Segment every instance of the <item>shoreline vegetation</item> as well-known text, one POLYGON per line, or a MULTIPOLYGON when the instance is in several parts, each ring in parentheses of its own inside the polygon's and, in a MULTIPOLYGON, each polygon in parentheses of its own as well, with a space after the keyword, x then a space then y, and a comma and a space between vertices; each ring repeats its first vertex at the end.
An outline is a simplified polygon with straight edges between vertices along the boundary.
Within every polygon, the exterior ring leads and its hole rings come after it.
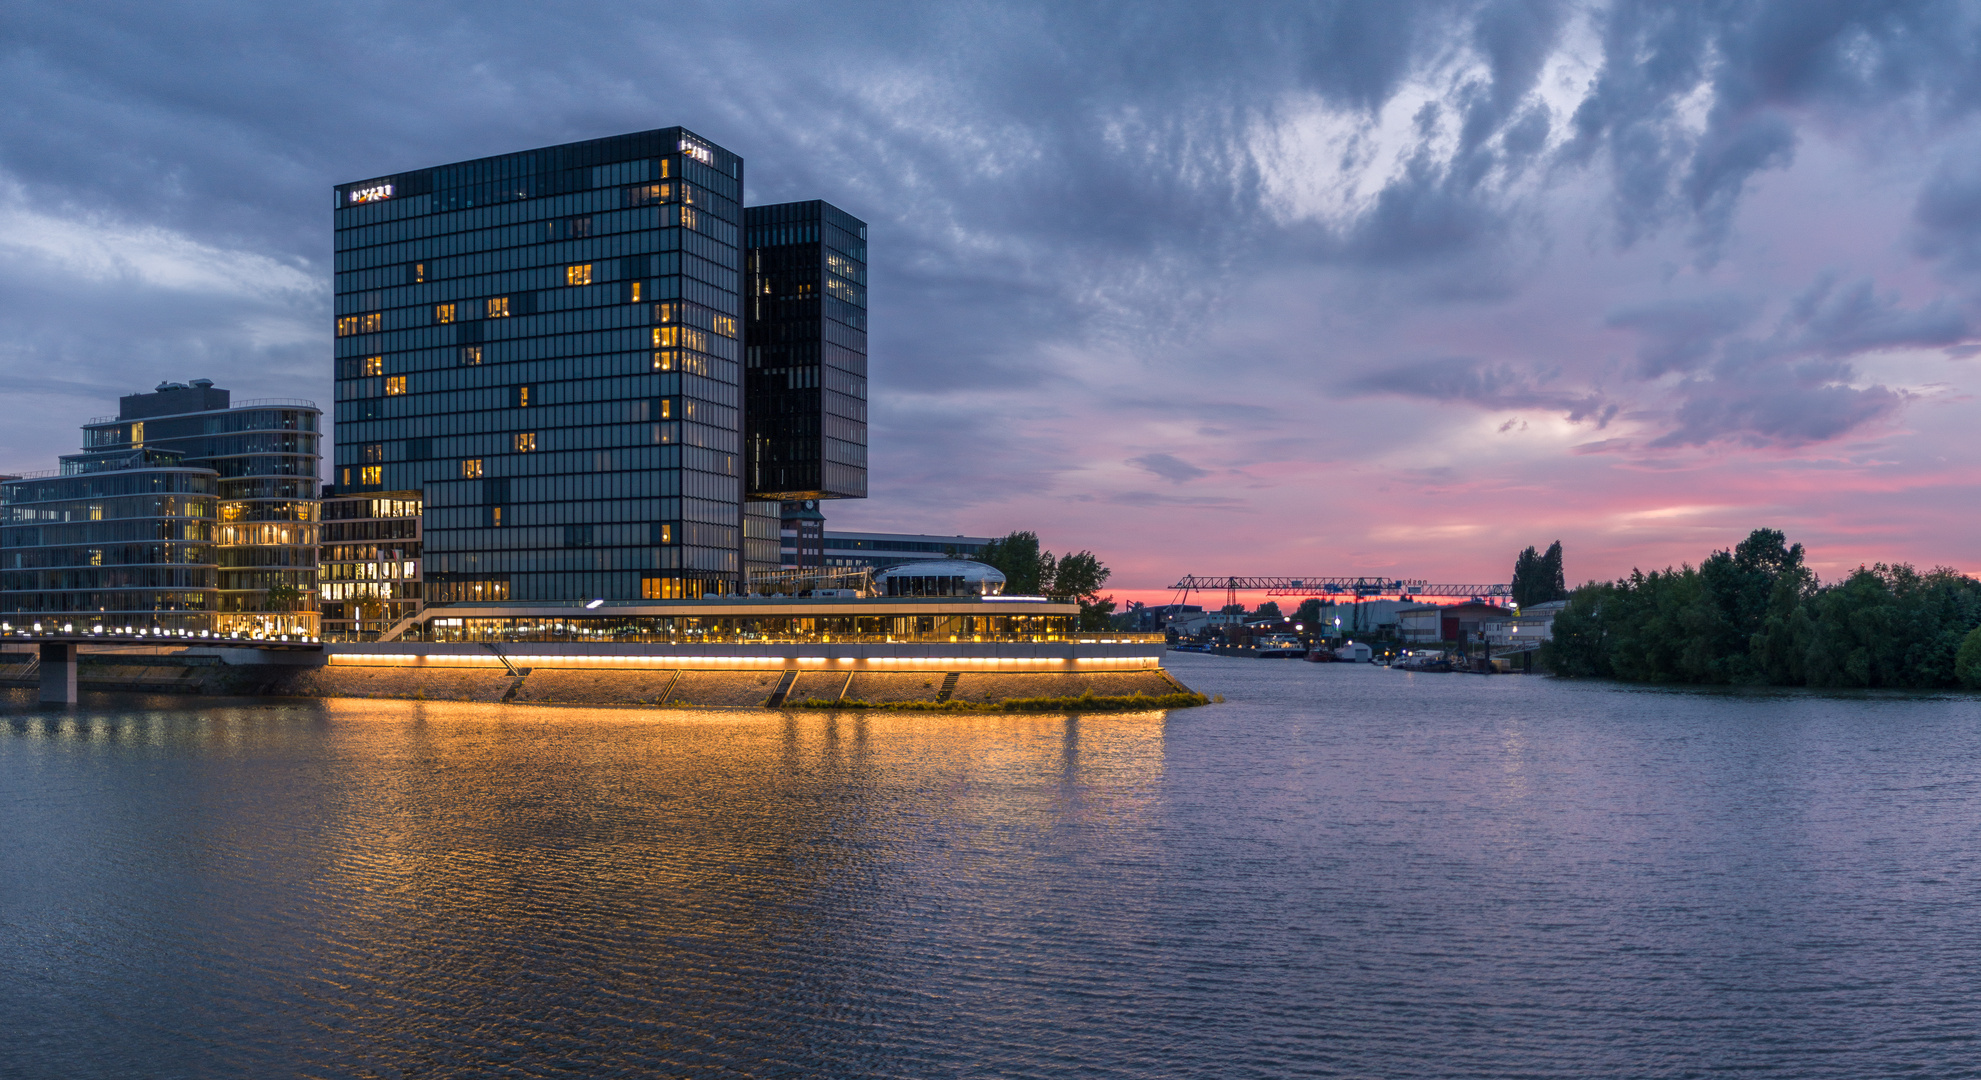
POLYGON ((1774 529, 1757 529, 1732 550, 1713 551, 1700 565, 1631 574, 1614 582, 1590 582, 1571 591, 1540 657, 1559 677, 1610 678, 1628 682, 1828 688, 1981 689, 1981 582, 1944 566, 1923 573, 1906 564, 1862 566, 1838 581, 1824 584, 1804 564, 1804 549, 1774 529))

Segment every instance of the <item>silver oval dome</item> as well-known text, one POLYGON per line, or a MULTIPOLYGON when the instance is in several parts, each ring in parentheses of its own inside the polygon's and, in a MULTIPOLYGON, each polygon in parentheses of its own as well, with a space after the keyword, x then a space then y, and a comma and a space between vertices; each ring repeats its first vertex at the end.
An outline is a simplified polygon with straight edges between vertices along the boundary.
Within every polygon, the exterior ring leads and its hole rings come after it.
POLYGON ((999 595, 1006 584, 1005 576, 994 567, 976 561, 943 559, 917 561, 892 567, 875 575, 875 585, 882 594, 890 597, 999 595))

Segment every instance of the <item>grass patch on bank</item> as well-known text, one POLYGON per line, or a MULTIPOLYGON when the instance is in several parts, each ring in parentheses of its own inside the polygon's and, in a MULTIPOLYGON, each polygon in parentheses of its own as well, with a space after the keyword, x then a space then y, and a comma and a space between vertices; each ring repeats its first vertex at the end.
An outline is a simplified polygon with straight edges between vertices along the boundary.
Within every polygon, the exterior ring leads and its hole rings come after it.
POLYGON ((1153 695, 1098 696, 1088 692, 1078 696, 1015 698, 994 702, 972 702, 968 701, 926 702, 921 701, 876 703, 853 699, 837 701, 815 698, 784 704, 783 708, 802 709, 898 711, 951 713, 1038 713, 1143 711, 1203 706, 1211 701, 1200 693, 1188 692, 1153 695))

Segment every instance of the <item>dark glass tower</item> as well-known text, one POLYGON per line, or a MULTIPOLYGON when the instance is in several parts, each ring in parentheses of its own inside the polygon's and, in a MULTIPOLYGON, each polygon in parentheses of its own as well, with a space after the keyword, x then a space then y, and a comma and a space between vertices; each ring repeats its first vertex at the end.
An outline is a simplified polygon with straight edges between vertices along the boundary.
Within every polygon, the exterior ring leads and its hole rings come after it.
POLYGON ((742 572, 741 159, 682 128, 668 128, 399 173, 336 188, 336 453, 333 476, 338 496, 394 491, 424 493, 423 568, 429 600, 664 599, 735 590, 742 572))
POLYGON ((752 499, 807 500, 866 497, 866 224, 824 201, 808 201, 746 208, 745 216, 748 257, 747 354, 745 392, 748 492, 752 499))

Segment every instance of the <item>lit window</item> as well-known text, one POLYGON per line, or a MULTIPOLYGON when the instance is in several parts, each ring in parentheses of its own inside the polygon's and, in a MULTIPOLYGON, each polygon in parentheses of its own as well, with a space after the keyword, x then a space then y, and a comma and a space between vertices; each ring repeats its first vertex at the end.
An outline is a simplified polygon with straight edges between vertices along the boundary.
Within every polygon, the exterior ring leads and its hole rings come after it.
POLYGON ((730 338, 736 337, 736 323, 733 318, 725 316, 715 316, 713 326, 716 332, 730 338))
POLYGON ((461 463, 461 474, 463 478, 480 478, 483 472, 481 459, 464 459, 461 463))
POLYGON ((355 316, 347 316, 336 319, 336 335, 340 337, 358 333, 359 318, 355 316))
POLYGON ((629 295, 630 302, 637 303, 642 302, 642 282, 638 281, 630 282, 629 295))
POLYGON ((528 407, 530 403, 530 387, 526 386, 519 386, 517 389, 517 407, 528 407))
POLYGON ((673 534, 671 524, 662 524, 660 530, 660 543, 664 545, 673 543, 673 534))
POLYGON ((685 347, 705 352, 710 351, 706 332, 694 328, 679 326, 665 326, 653 328, 653 345, 657 347, 685 347))
POLYGON ((367 462, 382 462, 384 448, 383 444, 365 444, 363 448, 363 460, 367 462))
POLYGON ((567 266, 567 284, 575 286, 590 284, 592 279, 592 264, 587 264, 567 266))
POLYGON ((509 298, 505 297, 491 298, 488 303, 488 318, 495 318, 508 317, 510 313, 509 306, 509 298))
POLYGON ((424 283, 426 275, 424 263, 415 263, 414 272, 415 283, 424 283))
POLYGON ((514 448, 516 452, 521 453, 533 452, 536 448, 536 442, 535 433, 517 433, 514 438, 514 448))
POLYGON ((658 351, 653 354, 653 369, 660 371, 673 371, 675 366, 675 355, 671 352, 658 351))
POLYGON ((382 356, 366 357, 363 362, 363 375, 368 376, 377 376, 382 375, 382 356))
POLYGON ((472 366, 482 364, 482 351, 480 346, 466 346, 461 349, 461 364, 472 366))
POLYGON ((386 379, 385 392, 388 396, 404 395, 407 391, 407 376, 393 376, 386 379))
POLYGON ((671 399, 660 399, 660 419, 671 419, 673 415, 672 404, 671 399))
POLYGON ((453 323, 456 319, 456 305, 452 303, 435 305, 434 313, 435 323, 453 323))
POLYGON ((372 313, 361 316, 361 332, 368 333, 378 332, 382 326, 382 313, 372 313))
POLYGON ((365 485, 378 485, 382 483, 382 466, 363 466, 361 470, 361 477, 360 484, 365 485))
POLYGON ((503 515, 503 508, 499 506, 491 507, 492 513, 491 520, 493 527, 501 527, 503 523, 502 519, 503 515))

